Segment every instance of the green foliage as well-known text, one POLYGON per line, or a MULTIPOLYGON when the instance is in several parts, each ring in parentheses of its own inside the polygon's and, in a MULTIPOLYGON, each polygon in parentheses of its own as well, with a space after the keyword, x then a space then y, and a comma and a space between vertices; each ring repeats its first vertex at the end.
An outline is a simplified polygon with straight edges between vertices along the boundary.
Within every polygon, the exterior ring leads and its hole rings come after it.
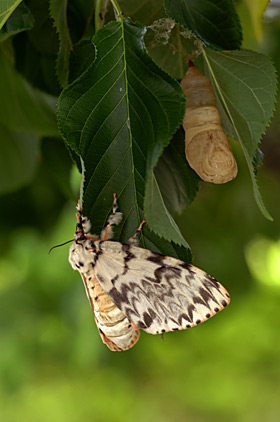
MULTIPOLYGON (((14 11, 16 3, 12 1, 3 12, 4 37, 12 40, 13 44, 2 43, 1 57, 2 109, 0 120, 7 133, 14 130, 38 136, 58 136, 53 110, 58 94, 58 122, 61 134, 77 167, 81 170, 81 159, 84 165, 83 196, 83 210, 90 218, 95 231, 100 232, 110 212, 113 192, 117 192, 120 207, 125 218, 117 238, 126 242, 144 217, 147 222, 139 244, 164 253, 171 249, 169 243, 173 241, 173 254, 177 256, 174 244, 189 247, 173 217, 180 212, 195 199, 199 180, 184 161, 183 138, 172 139, 183 118, 184 112, 184 96, 175 78, 182 78, 190 58, 210 77, 216 93, 225 131, 240 143, 246 157, 253 182, 255 196, 262 213, 269 218, 256 184, 253 161, 261 137, 270 121, 273 110, 276 85, 274 68, 267 57, 252 52, 239 50, 242 38, 240 23, 232 1, 220 2, 167 1, 153 0, 148 4, 131 1, 97 3, 97 9, 88 1, 41 0, 40 5, 34 0, 29 0, 14 11), (114 8, 131 17, 132 21, 122 15, 115 19, 114 8), (95 30, 94 22, 103 26, 92 39, 95 30), (31 92, 36 87, 45 92, 31 92), (235 51, 222 52, 222 48, 235 51), (173 146, 166 150, 171 141, 173 146)), ((36 167, 36 153, 30 170, 22 180, 8 184, 15 188, 28 183, 36 167)), ((24 159, 21 165, 15 160, 11 168, 26 166, 24 159)), ((66 188, 64 179, 64 192, 72 197, 71 191, 66 188)))
POLYGON ((22 0, 7 0, 0 3, 0 29, 2 29, 8 19, 13 13, 15 9, 19 6, 22 0))
MULTIPOLYGON (((97 422, 170 421, 245 422, 278 421, 280 413, 278 388, 280 376, 278 333, 279 295, 279 218, 272 224, 260 216, 251 194, 248 168, 258 175, 264 197, 273 216, 279 214, 279 125, 277 115, 259 150, 261 137, 267 129, 274 108, 275 72, 270 60, 262 54, 240 49, 241 35, 240 24, 230 1, 223 2, 228 13, 213 13, 217 1, 167 1, 157 0, 118 0, 124 17, 116 19, 111 2, 103 2, 100 12, 104 19, 95 16, 95 3, 91 0, 25 0, 0 0, 0 192, 1 196, 0 283, 0 420, 28 422, 42 421, 73 422, 93 419, 97 422), (186 239, 190 242, 195 254, 195 264, 216 277, 231 292, 232 304, 222 313, 203 325, 190 330, 167 334, 163 339, 142 333, 139 343, 128 352, 112 353, 102 343, 78 273, 69 267, 67 246, 55 249, 48 255, 50 247, 71 239, 76 227, 74 207, 78 196, 81 166, 80 156, 85 164, 84 206, 97 232, 102 229, 111 208, 113 191, 117 191, 124 222, 116 238, 125 240, 134 233, 141 218, 146 218, 149 224, 143 226, 142 246, 190 261, 192 257, 186 239), (189 58, 210 78, 216 95, 224 129, 233 139, 233 150, 238 163, 239 174, 235 181, 224 185, 207 184, 200 181, 185 159, 183 133, 179 126, 182 120, 184 100, 178 82, 187 70, 189 58), (59 101, 59 134, 54 108, 59 101), (179 13, 186 5, 191 5, 190 13, 179 13), (104 28, 96 31, 95 20, 104 28), (217 39, 217 30, 222 30, 223 37, 217 39), (204 23, 205 16, 211 16, 211 22, 204 23), (232 51, 221 51, 225 46, 232 51)), ((266 0, 255 2, 242 0, 238 2, 245 46, 272 56, 279 73, 279 18, 256 19, 266 0), (253 34, 264 37, 260 45, 253 34)))
MULTIPOLYGON (((22 3, 17 7, 8 20, 3 26, 3 24, 5 19, 2 16, 2 22, 0 32, 0 42, 2 42, 8 38, 20 32, 32 29, 34 21, 32 15, 27 7, 22 3)), ((9 12, 12 10, 11 8, 9 12)))
POLYGON ((60 89, 56 74, 56 62, 59 49, 59 42, 53 22, 49 15, 49 0, 28 0, 27 4, 34 20, 34 25, 32 29, 21 33, 13 37, 13 43, 16 69, 29 81, 32 86, 38 88, 43 91, 55 96, 59 95, 60 89))
POLYGON ((205 57, 209 75, 212 79, 212 84, 215 88, 220 102, 227 113, 223 122, 227 133, 239 140, 243 148, 247 153, 251 162, 255 155, 260 139, 271 119, 274 111, 274 107, 276 90, 276 75, 274 67, 269 58, 265 55, 249 51, 217 52, 206 49, 205 52, 205 57))
POLYGON ((48 135, 52 136, 58 134, 55 113, 55 98, 42 92, 38 91, 31 86, 26 81, 14 68, 12 58, 8 49, 4 48, 0 52, 0 76, 1 90, 0 105, 1 109, 0 122, 8 128, 17 132, 23 132, 30 133, 41 136, 48 135))
MULTIPOLYGON (((85 168, 85 176, 83 186, 83 211, 91 218, 94 232, 100 232, 106 223, 112 204, 112 192, 116 192, 119 199, 119 205, 126 218, 121 230, 120 238, 126 242, 143 218, 144 194, 146 190, 145 218, 149 224, 162 206, 154 195, 154 181, 152 172, 164 147, 172 136, 183 117, 185 105, 184 96, 179 85, 153 63, 145 51, 143 42, 144 28, 138 24, 133 24, 127 19, 105 25, 97 34, 93 40, 97 53, 97 59, 80 78, 64 91, 60 98, 58 108, 58 121, 61 132, 70 148, 82 157, 85 168)), ((173 219, 169 217, 168 209, 163 208, 167 224, 162 221, 159 227, 152 226, 156 233, 179 244, 185 243, 184 239, 175 237, 179 231, 173 219), (170 238, 167 231, 171 231, 170 238)), ((144 228, 142 243, 143 247, 152 241, 157 250, 165 252, 162 239, 157 242, 144 228)))
POLYGON ((54 20, 55 25, 59 36, 60 42, 60 46, 57 58, 57 74, 60 85, 64 88, 68 85, 69 73, 69 64, 70 54, 72 47, 72 43, 69 31, 67 20, 67 8, 68 2, 63 0, 52 0, 50 3, 51 14, 54 20))
POLYGON ((200 0, 199 2, 195 0, 165 0, 165 9, 167 14, 178 23, 193 31, 196 36, 207 46, 214 48, 231 49, 237 49, 241 47, 242 35, 241 25, 232 0, 220 0, 216 1, 200 0))
POLYGON ((265 131, 272 117, 274 110, 275 98, 277 85, 276 78, 276 73, 273 65, 268 57, 258 53, 248 51, 218 52, 205 49, 204 55, 207 69, 220 102, 220 107, 223 113, 223 122, 226 132, 231 136, 240 142, 246 158, 252 180, 255 197, 261 211, 266 218, 271 219, 271 218, 264 205, 257 184, 254 169, 254 159, 261 137, 265 131))
POLYGON ((191 204, 195 197, 198 189, 199 176, 191 169, 185 157, 184 146, 184 131, 180 128, 174 136, 172 140, 161 156, 154 171, 157 182, 167 208, 173 215, 182 213, 185 208, 191 204))

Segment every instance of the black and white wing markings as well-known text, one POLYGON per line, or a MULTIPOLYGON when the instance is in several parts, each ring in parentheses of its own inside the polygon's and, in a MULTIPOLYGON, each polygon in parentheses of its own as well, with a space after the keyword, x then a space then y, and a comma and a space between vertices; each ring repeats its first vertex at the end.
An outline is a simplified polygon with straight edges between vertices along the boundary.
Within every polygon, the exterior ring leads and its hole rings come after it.
POLYGON ((203 271, 182 261, 146 250, 135 246, 109 241, 96 241, 95 245, 98 256, 94 268, 94 273, 103 289, 111 298, 117 307, 122 310, 131 322, 136 326, 151 334, 155 334, 192 327, 206 320, 227 306, 230 300, 228 292, 218 281, 203 271))
POLYGON ((95 263, 102 251, 97 251, 93 239, 84 239, 72 244, 69 251, 69 261, 74 269, 78 269, 81 275, 89 302, 91 306, 94 316, 102 341, 113 351, 120 351, 129 349, 137 342, 140 334, 138 328, 134 328, 122 310, 116 306, 112 300, 102 288, 95 275, 94 270, 95 263))

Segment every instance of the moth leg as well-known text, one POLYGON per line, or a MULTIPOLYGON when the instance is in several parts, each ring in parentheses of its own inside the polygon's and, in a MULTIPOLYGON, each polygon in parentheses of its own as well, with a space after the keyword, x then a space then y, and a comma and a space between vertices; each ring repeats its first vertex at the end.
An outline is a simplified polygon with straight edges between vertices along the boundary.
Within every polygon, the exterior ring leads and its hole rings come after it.
POLYGON ((128 242, 129 244, 137 246, 138 242, 137 236, 140 231, 141 231, 142 227, 146 221, 144 219, 140 224, 134 235, 130 238, 129 238, 128 242))
POLYGON ((108 222, 105 228, 101 233, 101 240, 108 240, 112 238, 113 236, 113 226, 120 224, 120 223, 122 219, 122 214, 121 212, 117 212, 118 206, 117 202, 116 193, 112 194, 114 195, 112 214, 108 217, 108 222))

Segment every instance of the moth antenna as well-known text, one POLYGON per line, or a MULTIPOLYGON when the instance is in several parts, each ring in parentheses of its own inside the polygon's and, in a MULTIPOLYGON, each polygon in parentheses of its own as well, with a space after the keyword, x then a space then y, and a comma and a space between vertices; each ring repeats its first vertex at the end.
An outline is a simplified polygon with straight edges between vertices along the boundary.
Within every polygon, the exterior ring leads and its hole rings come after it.
POLYGON ((50 254, 50 253, 53 249, 67 244, 74 241, 74 239, 72 239, 70 240, 65 242, 61 244, 56 245, 50 248, 49 252, 47 253, 50 254))

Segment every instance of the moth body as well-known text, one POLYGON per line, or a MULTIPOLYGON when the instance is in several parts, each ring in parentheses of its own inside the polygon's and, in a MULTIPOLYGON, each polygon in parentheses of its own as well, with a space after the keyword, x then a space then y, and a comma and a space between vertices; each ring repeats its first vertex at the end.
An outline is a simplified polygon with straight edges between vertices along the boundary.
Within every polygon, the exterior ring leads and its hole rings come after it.
POLYGON ((72 244, 69 251, 69 260, 73 268, 80 271, 84 284, 86 292, 94 314, 95 320, 103 342, 113 351, 120 351, 129 349, 136 343, 139 337, 139 330, 133 327, 124 313, 117 307, 109 296, 104 291, 98 281, 94 273, 94 262, 96 258, 96 247, 94 241, 88 239, 79 244, 72 244))
MULTIPOLYGON (((113 234, 112 225, 120 222, 121 214, 116 212, 117 204, 114 195, 113 213, 110 217, 107 227, 102 231, 102 239, 98 240, 98 236, 90 234, 90 221, 84 217, 78 204, 78 223, 73 242, 69 251, 69 260, 73 268, 79 271, 82 277, 89 301, 103 342, 113 351, 127 350, 135 344, 139 337, 139 328, 151 334, 160 334, 171 331, 186 329, 197 325, 214 315, 227 306, 230 300, 228 292, 218 281, 202 270, 180 260, 135 246, 135 234, 132 238, 133 243, 126 244, 108 240, 113 234)), ((136 234, 142 227, 142 222, 136 234)))

